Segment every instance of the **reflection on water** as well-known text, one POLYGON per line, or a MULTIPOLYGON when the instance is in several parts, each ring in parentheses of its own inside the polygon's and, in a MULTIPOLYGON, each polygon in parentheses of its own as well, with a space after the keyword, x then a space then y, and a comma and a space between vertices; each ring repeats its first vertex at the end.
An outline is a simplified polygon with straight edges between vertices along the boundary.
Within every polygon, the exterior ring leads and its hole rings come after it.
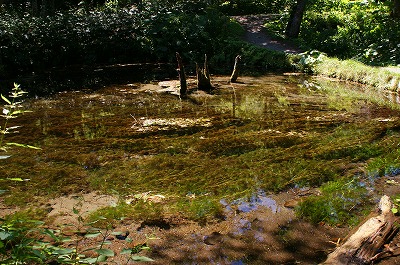
POLYGON ((259 190, 248 199, 240 198, 229 203, 224 199, 219 202, 225 207, 225 211, 229 214, 233 213, 236 211, 247 213, 256 210, 261 206, 265 207, 270 209, 272 213, 276 213, 280 210, 275 200, 270 196, 266 195, 265 191, 259 190))

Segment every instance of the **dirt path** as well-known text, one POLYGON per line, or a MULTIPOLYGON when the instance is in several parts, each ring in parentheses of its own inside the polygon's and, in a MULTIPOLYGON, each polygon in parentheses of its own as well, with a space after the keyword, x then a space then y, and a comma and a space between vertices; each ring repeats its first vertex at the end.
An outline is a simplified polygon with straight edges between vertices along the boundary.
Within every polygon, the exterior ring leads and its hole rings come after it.
POLYGON ((243 26, 246 31, 244 37, 247 42, 254 44, 261 47, 276 51, 280 51, 291 54, 295 54, 303 52, 301 49, 290 43, 284 40, 280 40, 267 35, 263 29, 263 26, 267 20, 271 19, 276 15, 270 14, 263 14, 265 15, 260 15, 234 16, 233 18, 237 21, 243 26))

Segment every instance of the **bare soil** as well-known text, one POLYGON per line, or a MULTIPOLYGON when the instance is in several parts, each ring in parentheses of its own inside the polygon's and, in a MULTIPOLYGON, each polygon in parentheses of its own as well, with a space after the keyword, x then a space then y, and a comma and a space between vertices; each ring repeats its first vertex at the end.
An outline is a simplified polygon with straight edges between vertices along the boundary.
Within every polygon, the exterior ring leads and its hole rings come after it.
MULTIPOLYGON (((152 250, 139 253, 156 260, 151 264, 316 264, 323 261, 326 257, 350 232, 350 227, 334 227, 324 224, 312 224, 295 216, 293 208, 301 199, 312 194, 318 194, 318 189, 292 189, 278 194, 259 194, 253 201, 243 201, 236 204, 221 202, 225 207, 223 218, 206 224, 201 224, 184 218, 178 215, 162 216, 158 219, 143 221, 139 222, 128 217, 109 230, 106 239, 112 243, 105 247, 114 250, 116 256, 108 260, 107 264, 127 264, 127 256, 118 254, 125 248, 131 248, 144 243, 152 250), (110 234, 116 231, 127 233, 129 240, 110 234)), ((49 220, 52 220, 51 228, 62 228, 68 236, 75 236, 73 231, 65 227, 78 227, 78 219, 73 209, 79 209, 79 214, 84 218, 91 212, 103 207, 115 205, 119 199, 109 195, 103 195, 93 192, 85 194, 75 194, 50 200, 47 205, 49 212, 49 220)), ((377 180, 372 196, 378 201, 381 195, 385 194, 390 195, 400 194, 400 175, 392 177, 383 177, 377 180)), ((90 239, 75 235, 82 249, 95 246, 100 243, 101 237, 90 239)), ((392 257, 377 263, 383 265, 400 264, 400 257, 392 257)), ((0 216, 10 213, 9 209, 0 203, 2 210, 0 216)), ((391 243, 395 246, 400 245, 400 238, 398 234, 391 243)))
POLYGON ((275 38, 267 34, 264 29, 264 23, 275 16, 272 14, 264 14, 262 15, 233 16, 233 18, 241 24, 245 30, 244 39, 248 42, 264 48, 276 51, 281 51, 287 53, 293 54, 297 54, 303 52, 300 48, 294 45, 287 40, 275 38))

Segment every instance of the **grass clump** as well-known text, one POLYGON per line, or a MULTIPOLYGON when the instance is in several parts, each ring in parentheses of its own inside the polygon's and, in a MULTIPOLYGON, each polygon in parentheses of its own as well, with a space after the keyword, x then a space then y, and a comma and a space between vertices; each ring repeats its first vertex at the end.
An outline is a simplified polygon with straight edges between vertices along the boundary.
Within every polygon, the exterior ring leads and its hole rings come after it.
POLYGON ((372 86, 378 89, 396 92, 400 91, 400 71, 398 72, 390 68, 381 68, 368 66, 362 63, 352 60, 341 60, 333 58, 324 57, 322 60, 315 64, 313 69, 316 74, 322 75, 348 81, 355 82, 372 86))
POLYGON ((296 209, 296 213, 300 216, 304 217, 314 223, 324 222, 333 225, 345 224, 354 225, 359 221, 358 218, 359 214, 367 205, 366 198, 368 194, 363 182, 356 178, 349 179, 341 179, 325 183, 321 187, 321 196, 311 196, 302 201, 296 209))

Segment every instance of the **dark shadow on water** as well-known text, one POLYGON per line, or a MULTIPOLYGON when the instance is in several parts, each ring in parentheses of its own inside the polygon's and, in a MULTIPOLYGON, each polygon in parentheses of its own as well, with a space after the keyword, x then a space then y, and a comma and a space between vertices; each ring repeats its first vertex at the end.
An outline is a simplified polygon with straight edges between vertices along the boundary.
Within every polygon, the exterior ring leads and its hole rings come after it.
POLYGON ((14 82, 20 84, 24 91, 29 92, 30 96, 44 96, 63 91, 79 90, 83 88, 92 89, 98 89, 105 86, 113 84, 124 84, 137 82, 141 82, 145 83, 154 80, 163 80, 176 77, 176 71, 173 65, 167 64, 121 64, 109 65, 87 66, 71 66, 64 68, 56 68, 40 73, 33 73, 29 75, 22 76, 18 76, 14 78, 5 80, 0 80, 0 93, 7 94, 12 87, 14 82))

